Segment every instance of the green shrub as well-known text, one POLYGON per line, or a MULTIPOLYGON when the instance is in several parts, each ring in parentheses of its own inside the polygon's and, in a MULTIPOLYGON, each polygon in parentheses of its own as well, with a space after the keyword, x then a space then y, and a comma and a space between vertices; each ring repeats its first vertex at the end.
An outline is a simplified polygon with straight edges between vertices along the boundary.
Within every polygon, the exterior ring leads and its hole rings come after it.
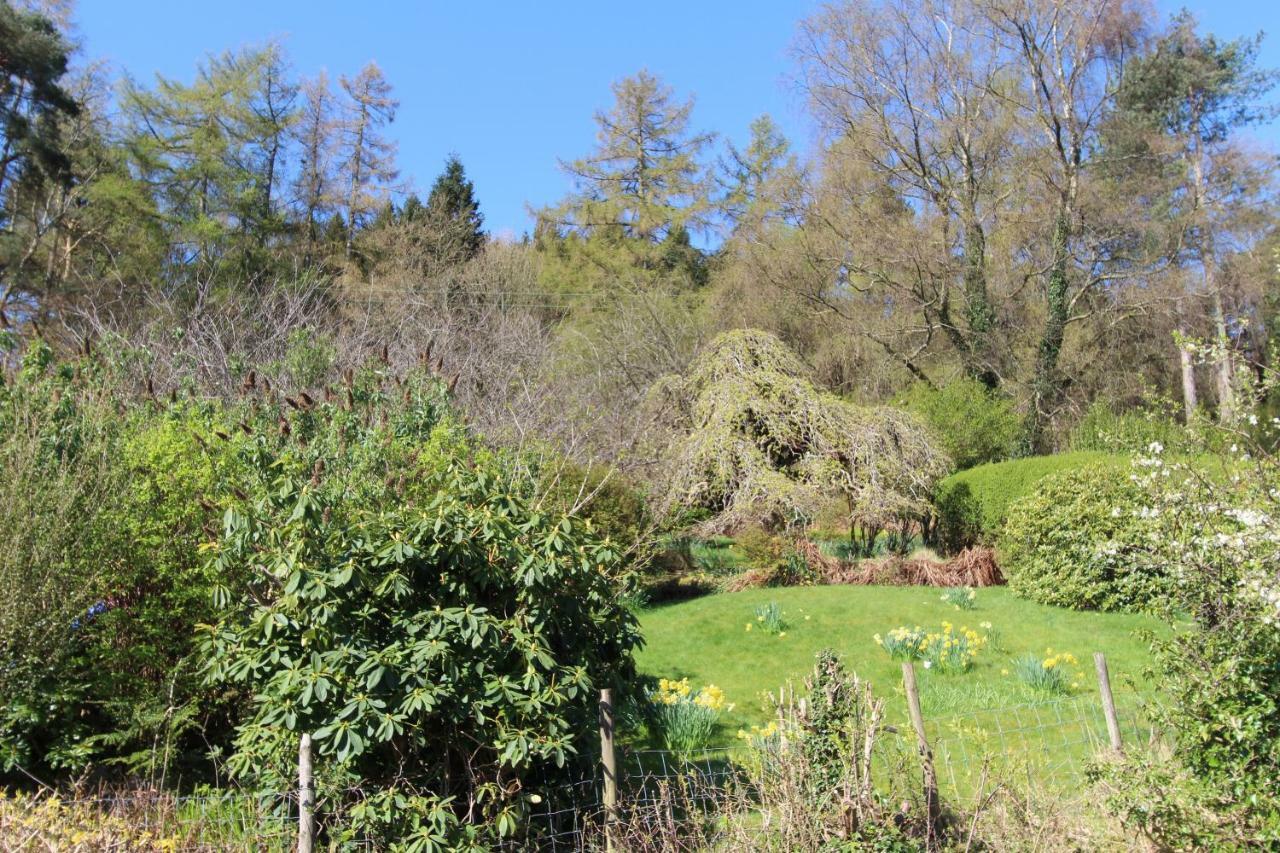
POLYGON ((608 540, 620 550, 630 552, 638 546, 647 546, 652 530, 652 520, 644 493, 622 474, 606 466, 566 463, 547 473, 551 480, 545 502, 553 511, 566 512, 576 509, 576 515, 590 522, 596 534, 608 540))
POLYGON ((1145 558, 1143 550, 1153 525, 1145 513, 1148 500, 1145 490, 1133 481, 1132 470, 1104 462, 1055 474, 1042 480, 1034 491, 1011 506, 998 545, 1001 567, 1014 593, 1037 602, 1078 609, 1147 610, 1170 590, 1165 572, 1157 562, 1145 558))
POLYGON ((1023 429, 1022 420, 1010 399, 985 387, 982 383, 970 378, 958 378, 938 389, 921 382, 910 389, 904 402, 907 408, 921 417, 935 434, 957 469, 962 470, 981 464, 999 461, 1008 458, 1017 452, 1023 429))
POLYGON ((321 402, 293 414, 290 434, 254 434, 245 450, 248 471, 226 503, 222 535, 209 553, 217 576, 251 578, 248 595, 218 589, 219 619, 205 629, 202 649, 212 683, 242 690, 251 698, 226 768, 245 783, 267 790, 288 790, 301 732, 314 734, 319 786, 352 831, 414 847, 434 832, 437 845, 450 849, 469 844, 489 848, 518 827, 534 795, 577 759, 585 734, 596 731, 596 688, 631 674, 630 651, 638 642, 635 618, 619 602, 613 582, 619 555, 574 517, 532 509, 507 466, 456 424, 440 383, 414 374, 398 389, 371 375, 357 381, 354 409, 321 402), (453 802, 475 804, 464 828, 453 802), (398 804, 391 811, 369 807, 371 801, 398 804))
POLYGON ((1071 451, 1088 451, 1127 455, 1146 453, 1153 443, 1162 447, 1166 452, 1180 454, 1197 454, 1205 449, 1205 438, 1195 426, 1188 428, 1179 423, 1171 410, 1154 407, 1117 411, 1115 407, 1104 401, 1095 401, 1071 431, 1068 441, 1071 451))
POLYGON ((929 541, 949 554, 976 545, 994 545, 1011 504, 1033 490, 1042 479, 1051 474, 1093 464, 1105 464, 1117 467, 1128 467, 1128 458, 1093 452, 1081 452, 1046 456, 1032 457, 979 466, 950 476, 940 483, 935 496, 936 522, 929 541))

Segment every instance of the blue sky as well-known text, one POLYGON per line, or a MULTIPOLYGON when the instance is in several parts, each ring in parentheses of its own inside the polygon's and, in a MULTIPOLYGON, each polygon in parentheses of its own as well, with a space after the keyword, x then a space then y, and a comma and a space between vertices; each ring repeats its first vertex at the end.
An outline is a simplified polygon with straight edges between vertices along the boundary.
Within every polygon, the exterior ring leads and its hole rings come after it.
MULTIPOLYGON (((585 154, 594 142, 593 112, 611 102, 610 82, 644 67, 660 75, 682 95, 695 94, 694 125, 741 143, 752 118, 768 111, 803 150, 812 136, 799 99, 787 79, 791 70, 788 49, 797 21, 819 5, 805 0, 651 0, 641 5, 567 0, 504 2, 412 2, 303 0, 220 0, 206 4, 163 0, 80 0, 76 18, 87 56, 105 59, 143 81, 157 72, 188 81, 200 56, 275 38, 282 40, 299 74, 310 76, 325 67, 333 77, 357 71, 367 60, 376 59, 395 88, 402 107, 390 133, 399 141, 403 176, 427 189, 450 152, 458 153, 475 184, 488 229, 517 234, 531 227, 525 208, 554 202, 569 186, 556 161, 585 154)), ((1209 30, 1227 38, 1267 30, 1262 63, 1280 68, 1280 4, 1273 0, 1198 0, 1182 3, 1160 0, 1158 7, 1165 15, 1186 4, 1209 30)), ((1264 143, 1280 149, 1280 124, 1257 132, 1264 143)))

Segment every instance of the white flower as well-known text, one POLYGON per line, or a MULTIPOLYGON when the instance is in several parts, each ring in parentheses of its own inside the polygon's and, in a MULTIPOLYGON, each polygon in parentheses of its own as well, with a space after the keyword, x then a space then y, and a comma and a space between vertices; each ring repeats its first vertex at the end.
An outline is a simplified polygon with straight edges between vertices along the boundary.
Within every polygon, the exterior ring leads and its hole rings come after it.
POLYGON ((932 664, 932 661, 925 660, 923 664, 924 668, 927 669, 931 668, 932 664))

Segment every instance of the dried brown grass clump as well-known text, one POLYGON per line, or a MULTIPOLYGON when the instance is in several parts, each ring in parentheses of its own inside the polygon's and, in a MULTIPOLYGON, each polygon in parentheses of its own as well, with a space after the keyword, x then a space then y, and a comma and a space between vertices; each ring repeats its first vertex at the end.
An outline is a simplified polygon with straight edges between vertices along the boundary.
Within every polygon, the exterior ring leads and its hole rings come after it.
POLYGON ((970 586, 979 587, 1002 585, 1005 580, 995 560, 994 553, 989 548, 968 548, 945 562, 894 556, 855 563, 843 563, 826 558, 823 568, 826 583, 853 585, 910 585, 948 587, 970 586), (829 567, 830 562, 835 562, 835 567, 829 567))

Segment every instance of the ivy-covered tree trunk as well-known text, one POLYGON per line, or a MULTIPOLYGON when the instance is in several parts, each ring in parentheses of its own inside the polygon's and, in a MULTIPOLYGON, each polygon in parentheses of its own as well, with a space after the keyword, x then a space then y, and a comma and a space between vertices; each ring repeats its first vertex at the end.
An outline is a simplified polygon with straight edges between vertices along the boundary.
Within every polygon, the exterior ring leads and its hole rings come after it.
POLYGON ((1032 405, 1028 415, 1027 438, 1031 450, 1043 450, 1044 429, 1051 410, 1061 391, 1063 382, 1058 369, 1069 309, 1069 257, 1068 248, 1070 207, 1064 199, 1055 218, 1052 248, 1052 259, 1047 282, 1045 323, 1038 352, 1032 390, 1032 405))

